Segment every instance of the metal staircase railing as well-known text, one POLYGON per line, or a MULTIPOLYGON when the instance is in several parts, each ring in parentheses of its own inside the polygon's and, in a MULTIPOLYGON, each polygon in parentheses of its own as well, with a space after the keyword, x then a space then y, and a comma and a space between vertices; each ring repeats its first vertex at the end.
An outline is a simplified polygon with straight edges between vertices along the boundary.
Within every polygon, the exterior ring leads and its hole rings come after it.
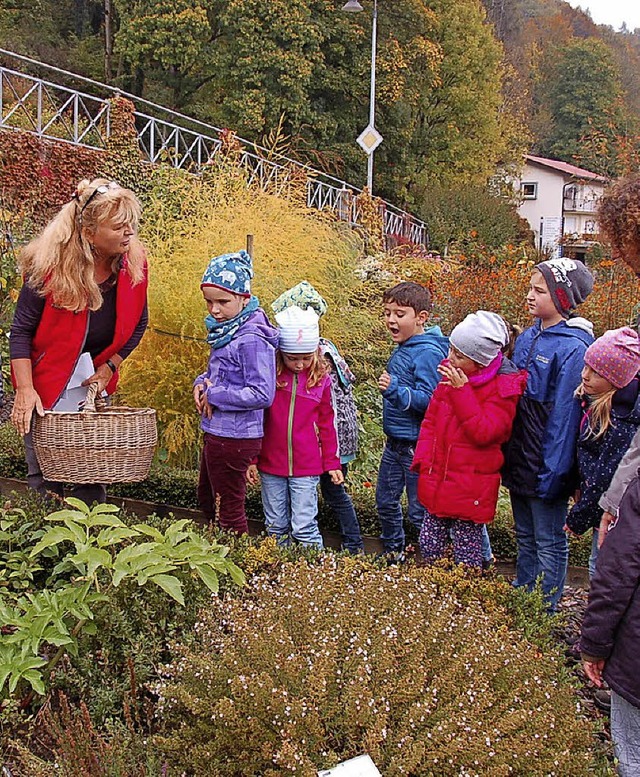
MULTIPOLYGON (((110 103, 108 99, 21 71, 0 65, 0 128, 20 129, 51 140, 67 142, 95 149, 104 149, 110 136, 110 103)), ((81 82, 101 94, 121 95, 148 107, 147 112, 134 111, 140 152, 146 161, 166 164, 198 174, 222 149, 221 129, 100 83, 8 51, 0 49, 0 54, 59 76, 67 82, 81 82), (169 116, 172 121, 152 115, 152 111, 169 116)), ((361 216, 357 197, 361 189, 281 155, 274 155, 238 137, 242 147, 239 163, 247 171, 247 185, 278 193, 287 187, 293 175, 306 177, 307 207, 332 212, 336 218, 358 228, 361 216)), ((385 236, 389 244, 401 240, 420 245, 428 245, 426 223, 380 199, 385 236)))

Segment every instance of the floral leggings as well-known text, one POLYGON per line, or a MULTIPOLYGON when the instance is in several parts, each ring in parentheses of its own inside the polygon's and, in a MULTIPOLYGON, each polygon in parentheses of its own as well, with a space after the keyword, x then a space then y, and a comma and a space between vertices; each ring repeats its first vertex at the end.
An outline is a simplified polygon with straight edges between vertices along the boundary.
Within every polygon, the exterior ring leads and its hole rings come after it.
POLYGON ((454 518, 440 518, 427 513, 419 537, 420 548, 423 559, 428 563, 444 558, 447 546, 452 541, 455 562, 478 568, 482 567, 482 525, 469 520, 454 518))

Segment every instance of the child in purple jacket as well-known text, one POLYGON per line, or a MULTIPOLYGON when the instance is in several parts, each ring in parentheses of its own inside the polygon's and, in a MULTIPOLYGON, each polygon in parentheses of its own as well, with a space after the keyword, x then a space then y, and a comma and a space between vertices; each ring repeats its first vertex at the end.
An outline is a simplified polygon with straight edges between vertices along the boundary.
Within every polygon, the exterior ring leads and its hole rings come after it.
POLYGON ((201 429, 205 433, 198 489, 198 500, 205 517, 212 523, 216 516, 216 499, 220 499, 218 521, 221 528, 240 534, 247 533, 247 519, 245 511, 246 482, 245 474, 249 465, 259 454, 262 442, 264 410, 273 403, 276 385, 275 356, 278 339, 277 331, 269 322, 256 297, 251 295, 250 284, 253 273, 251 257, 246 251, 215 256, 210 262, 202 279, 201 288, 209 314, 205 319, 211 351, 207 371, 195 378, 193 393, 196 407, 201 416, 201 429))

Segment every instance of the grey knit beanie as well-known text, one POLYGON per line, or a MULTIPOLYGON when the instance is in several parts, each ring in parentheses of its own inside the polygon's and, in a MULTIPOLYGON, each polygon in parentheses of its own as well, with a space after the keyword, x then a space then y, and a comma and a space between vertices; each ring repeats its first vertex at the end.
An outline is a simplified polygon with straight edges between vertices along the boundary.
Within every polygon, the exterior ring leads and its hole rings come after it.
POLYGON ((563 317, 568 318, 569 314, 573 310, 586 299, 593 289, 594 279, 592 274, 583 262, 567 258, 558 258, 542 262, 535 267, 543 276, 547 284, 552 299, 557 310, 563 317))
POLYGON ((470 314, 452 330, 449 338, 451 345, 463 354, 475 362, 483 366, 488 366, 509 341, 509 334, 507 326, 501 316, 489 311, 480 310, 470 314))

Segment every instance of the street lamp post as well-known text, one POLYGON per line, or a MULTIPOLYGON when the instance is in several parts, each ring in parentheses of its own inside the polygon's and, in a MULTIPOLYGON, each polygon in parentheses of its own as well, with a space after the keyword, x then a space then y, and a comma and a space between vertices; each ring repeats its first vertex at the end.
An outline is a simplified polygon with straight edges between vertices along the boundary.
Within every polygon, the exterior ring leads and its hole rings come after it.
MULTIPOLYGON (((377 33, 377 25, 378 13, 377 0, 374 0, 372 28, 371 59, 370 101, 369 110, 369 125, 358 138, 358 142, 368 156, 367 181, 369 193, 373 195, 373 186, 374 152, 381 142, 382 138, 375 128, 376 73, 377 33)), ((359 12, 365 10, 358 0, 348 0, 341 10, 349 12, 359 12)))

